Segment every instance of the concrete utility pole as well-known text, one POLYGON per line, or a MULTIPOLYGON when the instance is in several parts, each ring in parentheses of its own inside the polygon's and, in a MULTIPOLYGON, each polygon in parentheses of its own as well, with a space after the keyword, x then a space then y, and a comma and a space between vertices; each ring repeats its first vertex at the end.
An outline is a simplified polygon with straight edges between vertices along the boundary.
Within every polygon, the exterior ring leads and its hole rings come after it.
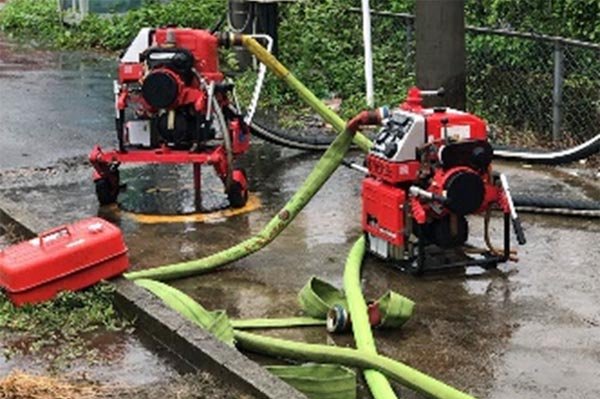
MULTIPOLYGON (((228 0, 229 10, 228 9, 229 26, 232 31, 239 33, 244 33, 248 34, 252 33, 267 34, 273 39, 272 53, 276 56, 278 53, 278 35, 277 31, 278 25, 278 9, 279 3, 286 2, 291 2, 295 0, 228 0)), ((252 63, 252 58, 248 52, 244 49, 236 49, 238 60, 242 69, 249 67, 252 63)))
POLYGON ((465 41, 464 0, 416 0, 416 78, 418 87, 424 89, 436 89, 444 86, 445 94, 444 98, 426 98, 426 104, 430 106, 439 105, 447 105, 464 111, 466 104, 466 64, 465 41))

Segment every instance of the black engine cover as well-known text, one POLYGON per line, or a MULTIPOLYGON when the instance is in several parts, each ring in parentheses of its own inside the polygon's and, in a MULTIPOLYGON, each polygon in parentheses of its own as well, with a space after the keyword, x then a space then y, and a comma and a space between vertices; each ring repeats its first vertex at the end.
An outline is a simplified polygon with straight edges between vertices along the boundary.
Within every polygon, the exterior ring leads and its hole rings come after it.
POLYGON ((142 86, 142 95, 144 99, 148 104, 157 109, 165 109, 174 104, 178 97, 178 88, 176 80, 168 73, 157 71, 149 74, 144 80, 142 86))
POLYGON ((206 121, 204 115, 196 113, 187 107, 183 107, 174 111, 161 113, 152 119, 152 131, 159 136, 160 141, 171 144, 180 149, 189 149, 193 142, 199 143, 214 139, 215 132, 210 123, 206 121), (170 112, 174 113, 171 125, 169 122, 169 116, 170 112))
POLYGON ((460 171, 453 174, 444 184, 444 188, 448 201, 445 205, 454 213, 461 215, 465 215, 473 213, 480 207, 483 202, 485 191, 484 183, 480 175, 472 172, 464 171, 460 171))
POLYGON ((141 62, 145 62, 150 71, 160 68, 167 68, 179 74, 188 85, 193 77, 192 72, 195 62, 193 54, 189 50, 182 48, 150 48, 141 54, 141 62))
POLYGON ((487 169, 491 162, 493 157, 493 150, 491 146, 487 141, 478 140, 476 141, 472 141, 453 143, 444 146, 441 155, 441 162, 444 169, 449 169, 458 166, 467 166, 480 171, 487 169))
POLYGON ((454 248, 462 245, 467 241, 469 232, 467 219, 463 216, 457 215, 447 215, 442 218, 437 220, 435 220, 423 226, 426 241, 436 245, 441 248, 454 248))

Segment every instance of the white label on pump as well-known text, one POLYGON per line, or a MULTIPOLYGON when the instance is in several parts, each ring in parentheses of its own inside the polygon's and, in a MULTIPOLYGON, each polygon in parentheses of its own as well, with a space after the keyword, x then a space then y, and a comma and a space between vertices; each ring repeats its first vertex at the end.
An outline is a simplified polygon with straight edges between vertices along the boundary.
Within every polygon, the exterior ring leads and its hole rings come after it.
POLYGON ((150 130, 150 122, 146 120, 137 120, 133 121, 127 121, 126 128, 128 139, 129 144, 134 145, 139 145, 147 147, 150 147, 151 143, 150 130))
POLYGON ((460 140, 465 139, 469 139, 471 136, 471 129, 470 125, 456 125, 454 126, 449 126, 446 128, 442 127, 442 137, 444 137, 444 131, 446 131, 449 139, 460 140))

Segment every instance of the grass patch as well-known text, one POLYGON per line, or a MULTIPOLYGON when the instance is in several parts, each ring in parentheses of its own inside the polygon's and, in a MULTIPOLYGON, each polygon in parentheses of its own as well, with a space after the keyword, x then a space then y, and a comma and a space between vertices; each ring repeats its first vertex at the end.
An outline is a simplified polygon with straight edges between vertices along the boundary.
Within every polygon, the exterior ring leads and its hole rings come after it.
POLYGON ((5 358, 9 359, 17 355, 38 355, 49 363, 49 368, 59 368, 67 365, 72 361, 81 357, 93 362, 99 359, 99 354, 89 347, 86 338, 89 334, 100 330, 121 331, 128 328, 129 324, 119 317, 113 305, 114 286, 107 284, 98 284, 86 290, 78 292, 62 292, 55 300, 33 305, 15 307, 4 294, 0 296, 0 334, 5 358))

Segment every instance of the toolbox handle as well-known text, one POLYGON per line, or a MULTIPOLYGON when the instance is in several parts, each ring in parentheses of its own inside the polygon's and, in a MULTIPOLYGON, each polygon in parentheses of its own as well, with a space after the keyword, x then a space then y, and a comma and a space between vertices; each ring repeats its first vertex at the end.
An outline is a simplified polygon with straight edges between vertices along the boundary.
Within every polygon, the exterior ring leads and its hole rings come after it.
MULTIPOLYGON (((39 234, 38 239, 39 237, 39 240, 40 246, 44 247, 47 245, 44 240, 46 237, 64 232, 66 232, 66 235, 71 236, 71 232, 68 226, 62 226, 44 232, 39 234)), ((56 238, 58 239, 60 236, 56 238)))

